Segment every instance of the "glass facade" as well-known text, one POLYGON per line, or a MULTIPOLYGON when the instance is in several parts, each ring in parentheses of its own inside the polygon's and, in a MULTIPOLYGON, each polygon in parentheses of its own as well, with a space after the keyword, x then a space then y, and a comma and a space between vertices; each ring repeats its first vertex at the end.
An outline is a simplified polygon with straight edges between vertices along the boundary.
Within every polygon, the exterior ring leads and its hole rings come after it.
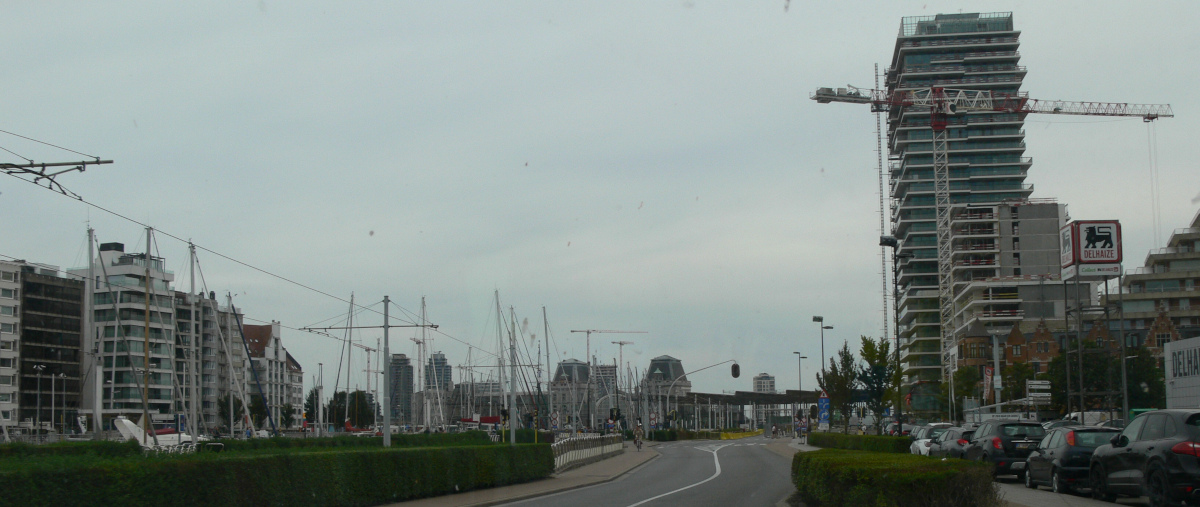
MULTIPOLYGON (((904 345, 903 360, 908 370, 906 384, 940 379, 942 366, 938 291, 936 219, 933 168, 931 116, 927 109, 895 107, 888 112, 889 171, 891 184, 893 234, 901 241, 900 254, 912 256, 901 260, 899 268, 899 331, 904 345)), ((1011 13, 959 14, 904 18, 886 78, 888 92, 940 87, 950 89, 989 90, 995 93, 1018 94, 1026 71, 1019 63, 1019 31, 1014 30, 1011 13)), ((972 111, 949 116, 947 131, 951 204, 981 204, 1027 199, 1034 189, 1024 183, 1031 160, 1025 154, 1023 114, 972 111)), ((924 389, 914 393, 913 407, 929 405, 916 398, 924 389)))

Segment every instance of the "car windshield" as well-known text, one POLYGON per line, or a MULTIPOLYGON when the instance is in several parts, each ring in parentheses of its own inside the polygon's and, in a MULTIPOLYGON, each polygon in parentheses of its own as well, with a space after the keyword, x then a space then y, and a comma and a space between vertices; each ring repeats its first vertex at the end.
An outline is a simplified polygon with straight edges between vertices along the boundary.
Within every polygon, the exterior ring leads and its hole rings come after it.
POLYGON ((1019 425, 1004 425, 1001 427, 1003 436, 1026 437, 1043 437, 1047 431, 1039 425, 1035 424, 1021 424, 1019 425))
POLYGON ((1075 445, 1078 447, 1097 447, 1108 443, 1112 436, 1118 433, 1117 431, 1075 431, 1075 445))
POLYGON ((936 438, 944 433, 950 428, 940 427, 938 428, 932 428, 924 437, 932 439, 936 438))

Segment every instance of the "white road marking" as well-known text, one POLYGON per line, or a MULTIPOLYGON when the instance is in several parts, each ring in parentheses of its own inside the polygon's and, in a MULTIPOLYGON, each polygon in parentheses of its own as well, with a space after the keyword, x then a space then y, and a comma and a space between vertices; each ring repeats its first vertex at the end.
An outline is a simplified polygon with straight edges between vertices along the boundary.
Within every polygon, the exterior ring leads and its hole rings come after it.
POLYGON ((731 444, 724 444, 726 445, 715 446, 710 450, 697 447, 696 449, 712 453, 714 458, 715 472, 713 475, 706 479, 690 485, 665 493, 656 496, 628 506, 629 507, 636 507, 641 505, 666 496, 695 487, 710 481, 718 477, 721 473, 721 468, 717 454, 720 449, 731 444))

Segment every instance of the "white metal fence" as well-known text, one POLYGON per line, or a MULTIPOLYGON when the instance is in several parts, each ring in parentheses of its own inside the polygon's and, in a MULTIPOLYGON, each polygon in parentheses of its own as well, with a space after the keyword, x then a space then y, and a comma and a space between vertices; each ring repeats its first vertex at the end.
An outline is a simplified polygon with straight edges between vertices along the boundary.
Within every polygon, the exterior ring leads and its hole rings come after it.
POLYGON ((623 436, 618 434, 601 436, 584 436, 557 440, 551 445, 555 459, 555 470, 560 471, 573 465, 601 459, 607 455, 621 452, 623 448, 623 436))

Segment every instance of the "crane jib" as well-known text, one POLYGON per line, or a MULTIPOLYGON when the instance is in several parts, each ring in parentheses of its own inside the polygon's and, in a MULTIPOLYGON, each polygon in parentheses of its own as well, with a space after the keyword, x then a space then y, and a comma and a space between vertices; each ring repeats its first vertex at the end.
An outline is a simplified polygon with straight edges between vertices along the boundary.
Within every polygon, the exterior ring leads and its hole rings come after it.
POLYGON ((1011 94, 994 93, 988 90, 976 90, 933 88, 890 91, 850 88, 820 88, 809 97, 821 104, 835 102, 869 104, 880 110, 887 110, 891 107, 916 107, 936 109, 946 113, 981 112, 998 112, 1103 116, 1126 117, 1141 117, 1148 120, 1175 117, 1170 104, 1140 104, 1030 99, 1025 93, 1011 94))

